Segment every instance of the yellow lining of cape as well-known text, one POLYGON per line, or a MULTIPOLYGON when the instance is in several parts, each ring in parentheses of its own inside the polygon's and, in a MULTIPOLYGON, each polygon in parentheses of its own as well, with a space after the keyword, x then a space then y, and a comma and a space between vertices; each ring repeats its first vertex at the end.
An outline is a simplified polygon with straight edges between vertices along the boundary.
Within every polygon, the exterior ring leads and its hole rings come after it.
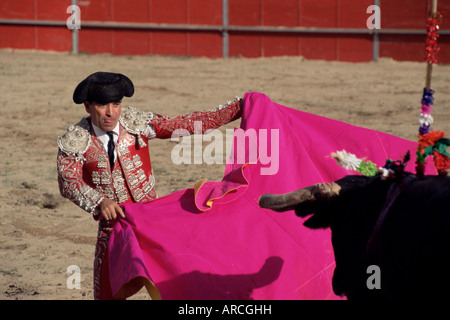
POLYGON ((161 294, 155 285, 151 280, 143 276, 139 276, 132 279, 127 283, 119 290, 115 296, 116 298, 120 298, 125 299, 137 293, 143 287, 145 287, 149 295, 152 300, 162 300, 161 294))
POLYGON ((218 197, 209 199, 206 202, 206 206, 210 207, 207 209, 201 209, 197 204, 197 196, 198 192, 207 181, 207 179, 203 179, 195 183, 194 188, 194 199, 195 205, 199 211, 206 211, 210 209, 211 208, 214 201, 222 198, 229 193, 242 187, 248 186, 248 180, 244 174, 243 171, 245 167, 252 163, 246 163, 240 167, 241 173, 246 183, 245 185, 241 185, 231 189, 225 192, 225 193, 218 197))

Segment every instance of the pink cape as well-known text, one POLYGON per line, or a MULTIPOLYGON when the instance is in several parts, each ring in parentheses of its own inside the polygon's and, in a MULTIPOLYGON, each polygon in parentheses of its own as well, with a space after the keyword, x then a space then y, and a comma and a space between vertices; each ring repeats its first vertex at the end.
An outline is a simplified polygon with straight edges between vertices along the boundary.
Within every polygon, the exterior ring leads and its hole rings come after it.
MULTIPOLYGON (((310 230, 302 225, 304 220, 295 216, 293 211, 279 213, 258 207, 258 198, 264 193, 285 193, 320 182, 330 182, 352 173, 338 166, 329 154, 343 149, 383 166, 387 159, 400 160, 410 150, 412 158, 406 170, 414 172, 414 157, 417 144, 394 136, 295 110, 275 103, 262 93, 247 93, 244 97, 244 106, 241 126, 242 130, 256 129, 259 141, 266 136, 269 152, 262 154, 257 162, 245 165, 228 160, 223 181, 202 182, 191 188, 178 191, 150 202, 123 205, 127 217, 116 222, 109 243, 109 261, 112 292, 118 296, 128 297, 145 285, 154 298, 179 299, 336 299, 331 283, 335 263, 329 230, 310 230), (279 140, 271 144, 271 134, 279 133, 279 140), (272 160, 269 164, 264 155, 272 155, 272 160), (275 162, 278 150, 278 168, 275 162)), ((234 144, 233 153, 237 162, 237 148, 234 144)), ((245 150, 248 154, 252 147, 248 144, 245 150)))

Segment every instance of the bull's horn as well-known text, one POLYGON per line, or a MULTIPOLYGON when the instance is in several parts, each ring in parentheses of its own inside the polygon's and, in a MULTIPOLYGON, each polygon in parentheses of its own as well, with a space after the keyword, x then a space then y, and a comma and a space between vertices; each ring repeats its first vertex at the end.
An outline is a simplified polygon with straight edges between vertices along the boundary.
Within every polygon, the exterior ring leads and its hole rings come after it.
POLYGON ((320 200, 319 201, 327 200, 339 194, 341 187, 337 183, 333 182, 331 183, 321 183, 284 194, 266 194, 262 195, 259 199, 259 203, 260 207, 265 208, 271 209, 275 211, 285 211, 289 210, 294 209, 296 205, 308 201, 320 200))

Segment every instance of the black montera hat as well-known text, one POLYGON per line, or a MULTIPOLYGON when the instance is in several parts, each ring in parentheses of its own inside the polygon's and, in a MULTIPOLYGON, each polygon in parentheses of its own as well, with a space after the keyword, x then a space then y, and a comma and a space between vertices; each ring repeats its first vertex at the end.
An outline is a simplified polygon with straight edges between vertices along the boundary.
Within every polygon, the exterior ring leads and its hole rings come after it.
POLYGON ((74 92, 73 96, 73 100, 76 104, 80 104, 86 101, 92 102, 93 101, 103 104, 120 101, 124 96, 131 97, 134 93, 134 86, 131 80, 127 77, 119 73, 101 72, 97 72, 90 75, 85 79, 79 83, 74 92))

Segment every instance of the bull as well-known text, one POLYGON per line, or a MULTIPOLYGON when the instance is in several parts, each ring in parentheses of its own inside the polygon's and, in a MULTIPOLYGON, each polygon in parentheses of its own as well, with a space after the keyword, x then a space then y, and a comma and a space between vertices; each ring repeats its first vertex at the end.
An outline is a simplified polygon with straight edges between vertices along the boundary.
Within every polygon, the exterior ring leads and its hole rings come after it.
POLYGON ((335 294, 346 297, 350 300, 365 299, 393 300, 404 299, 436 299, 441 300, 450 297, 450 277, 447 272, 450 265, 450 178, 443 176, 418 176, 406 173, 395 179, 384 179, 379 175, 373 177, 350 175, 331 183, 321 183, 285 194, 265 194, 259 198, 260 207, 280 211, 294 210, 297 216, 305 218, 303 224, 311 229, 330 228, 335 260, 335 267, 332 283, 335 294), (368 286, 369 266, 377 266, 380 273, 380 287, 368 286))

